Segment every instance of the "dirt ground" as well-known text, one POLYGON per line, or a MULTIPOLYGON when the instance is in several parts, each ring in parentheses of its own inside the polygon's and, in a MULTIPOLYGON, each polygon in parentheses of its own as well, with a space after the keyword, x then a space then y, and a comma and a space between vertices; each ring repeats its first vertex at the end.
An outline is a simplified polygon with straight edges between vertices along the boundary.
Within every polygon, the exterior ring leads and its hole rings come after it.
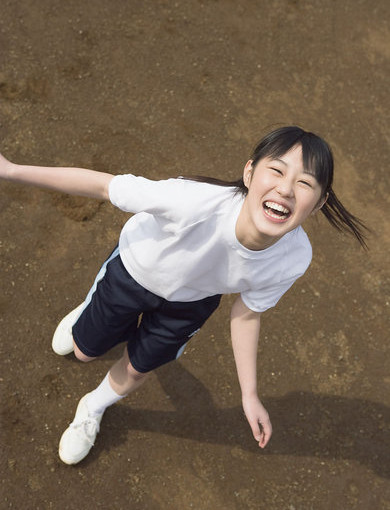
POLYGON ((101 263, 115 243, 127 216, 110 205, 2 182, 0 188, 1 487, 0 507, 22 509, 236 509, 299 510, 390 509, 389 257, 389 127, 390 3, 386 0, 257 0, 112 1, 0 0, 0 150, 12 161, 31 164, 81 166, 118 173, 134 172, 154 179, 187 173, 232 178, 239 175, 255 142, 272 126, 295 123, 322 134, 333 147, 336 161, 335 189, 344 202, 374 230, 365 253, 352 238, 337 233, 321 217, 306 225, 315 252, 311 268, 274 309, 264 313, 259 354, 259 391, 272 419, 275 434, 265 451, 258 449, 243 415, 229 339, 229 295, 179 361, 159 369, 140 391, 107 410, 96 445, 87 459, 73 468, 62 464, 57 455, 58 440, 72 418, 79 398, 98 384, 122 349, 86 366, 70 356, 61 359, 51 351, 51 337, 58 321, 83 299, 101 263))

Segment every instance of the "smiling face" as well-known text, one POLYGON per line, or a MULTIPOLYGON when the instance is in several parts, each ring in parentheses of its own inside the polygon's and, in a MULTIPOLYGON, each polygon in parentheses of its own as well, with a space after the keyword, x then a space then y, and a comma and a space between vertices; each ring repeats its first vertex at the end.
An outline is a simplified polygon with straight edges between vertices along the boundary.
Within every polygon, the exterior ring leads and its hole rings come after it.
POLYGON ((319 210, 326 201, 321 198, 322 192, 321 187, 314 176, 309 173, 303 166, 301 145, 300 144, 278 158, 267 157, 260 160, 253 169, 251 160, 246 164, 243 176, 244 182, 248 189, 236 226, 236 235, 241 244, 252 250, 259 250, 267 248, 276 242, 285 234, 300 225, 312 214, 319 210))

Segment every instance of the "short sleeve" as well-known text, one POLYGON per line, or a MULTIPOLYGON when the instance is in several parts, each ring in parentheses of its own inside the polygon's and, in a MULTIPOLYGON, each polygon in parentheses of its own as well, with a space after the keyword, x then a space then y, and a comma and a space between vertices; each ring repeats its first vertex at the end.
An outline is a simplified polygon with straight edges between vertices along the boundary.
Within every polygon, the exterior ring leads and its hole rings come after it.
POLYGON ((256 312, 263 312, 275 306, 281 298, 292 286, 299 277, 298 275, 297 277, 280 283, 269 288, 253 291, 255 290, 246 291, 241 293, 241 297, 246 306, 250 309, 256 312))
POLYGON ((282 269, 280 274, 276 281, 259 287, 250 289, 241 293, 242 300, 249 309, 258 312, 263 312, 270 308, 274 307, 284 294, 288 291, 298 278, 304 274, 310 265, 312 258, 312 250, 310 242, 301 226, 285 236, 285 243, 283 247, 283 251, 278 254, 272 256, 282 261, 282 269))
POLYGON ((133 213, 146 212, 157 215, 165 213, 175 208, 182 200, 182 185, 179 179, 171 179, 156 181, 130 174, 118 175, 111 180, 109 187, 109 197, 112 204, 120 209, 124 211, 133 213))

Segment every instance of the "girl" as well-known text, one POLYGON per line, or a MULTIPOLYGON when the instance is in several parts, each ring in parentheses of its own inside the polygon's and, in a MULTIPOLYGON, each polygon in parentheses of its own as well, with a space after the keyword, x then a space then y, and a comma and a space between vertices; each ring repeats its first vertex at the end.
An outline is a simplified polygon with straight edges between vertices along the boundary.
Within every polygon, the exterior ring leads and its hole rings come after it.
POLYGON ((92 448, 105 409, 140 386, 152 370, 178 357, 186 344, 218 306, 222 294, 239 293, 231 311, 231 335, 244 411, 255 439, 263 449, 272 435, 271 421, 257 394, 256 363, 261 313, 276 304, 281 297, 306 270, 311 260, 311 246, 301 224, 320 209, 332 225, 355 235, 361 245, 365 246, 362 222, 345 209, 332 190, 333 160, 330 148, 321 138, 298 127, 279 128, 264 137, 244 167, 242 179, 232 182, 200 177, 154 181, 132 175, 114 175, 77 168, 55 168, 15 165, 0 155, 0 178, 37 185, 68 193, 108 200, 121 209, 135 214, 126 223, 120 235, 119 244, 105 263, 85 301, 62 320, 53 336, 53 350, 62 356, 73 351, 78 360, 88 362, 103 354, 120 342, 127 342, 122 358, 116 362, 98 387, 80 400, 74 419, 60 439, 59 454, 63 462, 72 465, 82 460, 92 448))

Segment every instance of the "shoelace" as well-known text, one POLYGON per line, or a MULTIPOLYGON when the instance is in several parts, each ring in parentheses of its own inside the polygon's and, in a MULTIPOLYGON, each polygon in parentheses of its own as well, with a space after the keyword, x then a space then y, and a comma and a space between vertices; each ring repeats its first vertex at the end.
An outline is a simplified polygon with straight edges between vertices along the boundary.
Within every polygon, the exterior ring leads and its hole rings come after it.
POLYGON ((100 429, 100 426, 96 419, 92 417, 89 417, 81 422, 77 423, 71 423, 70 427, 75 429, 82 433, 85 437, 88 442, 93 446, 94 442, 91 437, 95 438, 100 429))

